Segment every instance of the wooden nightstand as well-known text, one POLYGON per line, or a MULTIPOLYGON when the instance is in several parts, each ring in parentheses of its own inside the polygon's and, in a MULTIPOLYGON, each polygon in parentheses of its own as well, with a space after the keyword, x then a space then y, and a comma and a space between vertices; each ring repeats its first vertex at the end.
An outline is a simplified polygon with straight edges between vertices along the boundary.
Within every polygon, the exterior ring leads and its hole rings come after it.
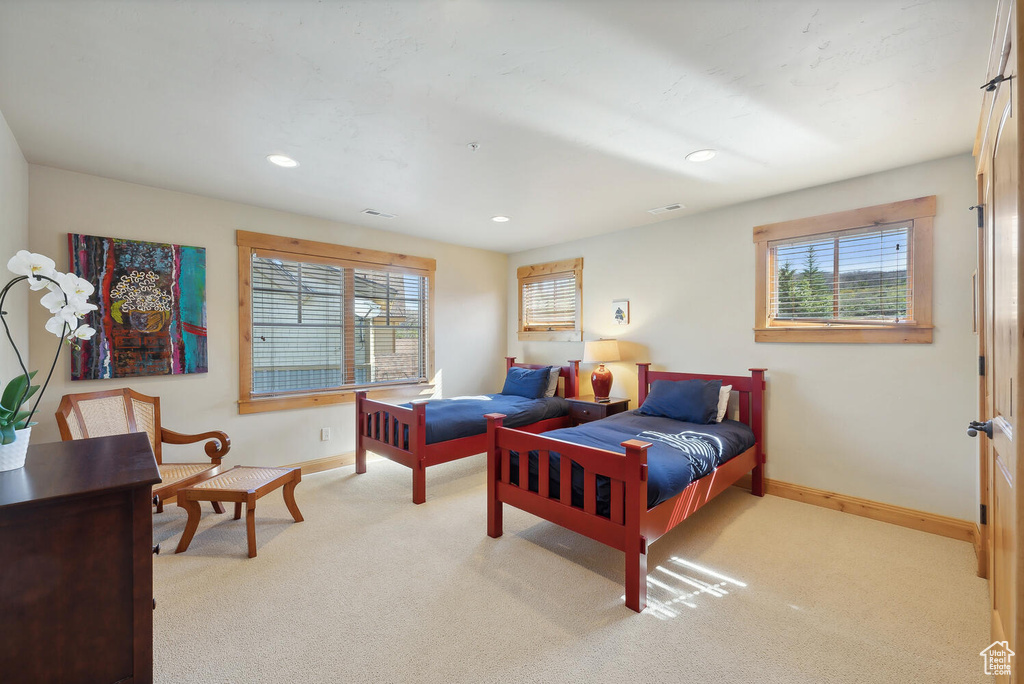
POLYGON ((597 402, 593 396, 582 396, 566 400, 570 403, 570 418, 573 425, 601 419, 628 410, 629 398, 611 398, 606 402, 597 402))

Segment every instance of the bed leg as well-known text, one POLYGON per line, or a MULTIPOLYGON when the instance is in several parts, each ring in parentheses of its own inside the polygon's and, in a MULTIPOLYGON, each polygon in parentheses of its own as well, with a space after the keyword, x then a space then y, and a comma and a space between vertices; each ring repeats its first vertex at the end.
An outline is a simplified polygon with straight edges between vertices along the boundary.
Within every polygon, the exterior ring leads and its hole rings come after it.
POLYGON ((362 474, 366 472, 366 451, 362 444, 362 440, 360 436, 357 436, 357 443, 355 459, 356 463, 355 472, 358 474, 362 474))
POLYGON ((764 464, 760 464, 755 466, 751 474, 751 493, 756 496, 762 497, 765 495, 764 478, 764 464))
POLYGON ((503 425, 504 414, 487 414, 488 428, 487 479, 487 533, 489 537, 498 538, 503 535, 503 504, 497 497, 498 484, 500 479, 499 464, 500 453, 496 445, 496 430, 503 425))
POLYGON ((355 473, 361 474, 366 472, 366 450, 363 443, 363 430, 366 429, 365 419, 362 410, 362 400, 367 396, 365 392, 361 391, 356 393, 356 414, 357 418, 356 433, 355 466, 355 473))
POLYGON ((503 504, 499 501, 489 492, 488 496, 487 529, 488 536, 492 538, 500 538, 503 534, 503 504))
POLYGON ((412 469, 413 483, 413 492, 412 499, 414 504, 421 504, 425 502, 425 468, 422 462, 417 462, 412 469))
POLYGON ((644 540, 641 536, 628 544, 625 554, 626 565, 625 570, 625 603, 627 607, 639 613, 647 607, 647 557, 644 540))
POLYGON ((647 450, 651 445, 647 442, 632 439, 620 443, 625 448, 626 476, 624 483, 624 528, 625 576, 625 605, 638 613, 643 611, 647 605, 647 541, 641 532, 641 522, 648 502, 647 471, 647 450))

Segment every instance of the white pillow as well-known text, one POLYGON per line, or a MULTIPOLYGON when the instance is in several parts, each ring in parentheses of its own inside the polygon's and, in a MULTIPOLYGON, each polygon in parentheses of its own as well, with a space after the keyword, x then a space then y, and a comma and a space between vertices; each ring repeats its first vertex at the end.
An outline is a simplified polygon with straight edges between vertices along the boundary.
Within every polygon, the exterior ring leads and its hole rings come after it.
POLYGON ((732 385, 723 385, 720 390, 716 423, 720 423, 724 419, 727 412, 730 399, 730 394, 732 389, 732 385))
POLYGON ((554 366, 550 369, 549 381, 544 397, 554 397, 557 390, 558 382, 560 376, 561 368, 562 367, 554 366))

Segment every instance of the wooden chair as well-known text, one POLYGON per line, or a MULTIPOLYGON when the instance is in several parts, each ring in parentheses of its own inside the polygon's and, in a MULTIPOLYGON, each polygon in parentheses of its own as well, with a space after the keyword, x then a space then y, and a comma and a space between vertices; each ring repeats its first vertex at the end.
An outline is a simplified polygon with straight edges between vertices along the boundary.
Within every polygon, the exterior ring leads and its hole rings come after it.
MULTIPOLYGON (((63 441, 137 432, 147 432, 162 481, 153 487, 153 497, 158 513, 162 512, 164 501, 174 496, 178 490, 217 475, 220 471, 221 460, 230 449, 230 438, 222 431, 213 431, 196 434, 181 434, 162 427, 160 419, 160 401, 158 397, 147 396, 126 388, 122 389, 69 395, 63 396, 56 413, 56 418, 63 441), (162 443, 177 445, 190 444, 209 439, 204 448, 211 462, 193 463, 162 463, 162 443)), ((212 502, 216 513, 224 513, 224 508, 220 503, 212 502)))

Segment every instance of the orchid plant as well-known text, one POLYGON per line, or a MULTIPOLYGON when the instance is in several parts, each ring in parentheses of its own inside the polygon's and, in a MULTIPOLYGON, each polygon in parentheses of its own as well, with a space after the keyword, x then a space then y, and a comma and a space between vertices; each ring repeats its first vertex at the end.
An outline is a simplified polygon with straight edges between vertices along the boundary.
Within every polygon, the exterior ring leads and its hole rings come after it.
POLYGON ((13 348, 22 372, 9 383, 0 397, 0 444, 8 444, 16 440, 15 431, 34 425, 31 421, 51 377, 64 342, 76 347, 80 340, 90 339, 96 332, 90 325, 80 323, 83 316, 98 308, 88 300, 95 290, 92 284, 76 275, 57 271, 53 260, 43 255, 21 250, 8 261, 8 269, 16 276, 0 290, 0 321, 13 348), (31 410, 22 410, 22 406, 39 388, 30 384, 36 371, 29 372, 13 338, 3 310, 3 302, 13 286, 23 281, 28 283, 30 291, 47 290, 39 302, 50 312, 51 318, 45 323, 45 329, 60 339, 50 370, 31 410))

